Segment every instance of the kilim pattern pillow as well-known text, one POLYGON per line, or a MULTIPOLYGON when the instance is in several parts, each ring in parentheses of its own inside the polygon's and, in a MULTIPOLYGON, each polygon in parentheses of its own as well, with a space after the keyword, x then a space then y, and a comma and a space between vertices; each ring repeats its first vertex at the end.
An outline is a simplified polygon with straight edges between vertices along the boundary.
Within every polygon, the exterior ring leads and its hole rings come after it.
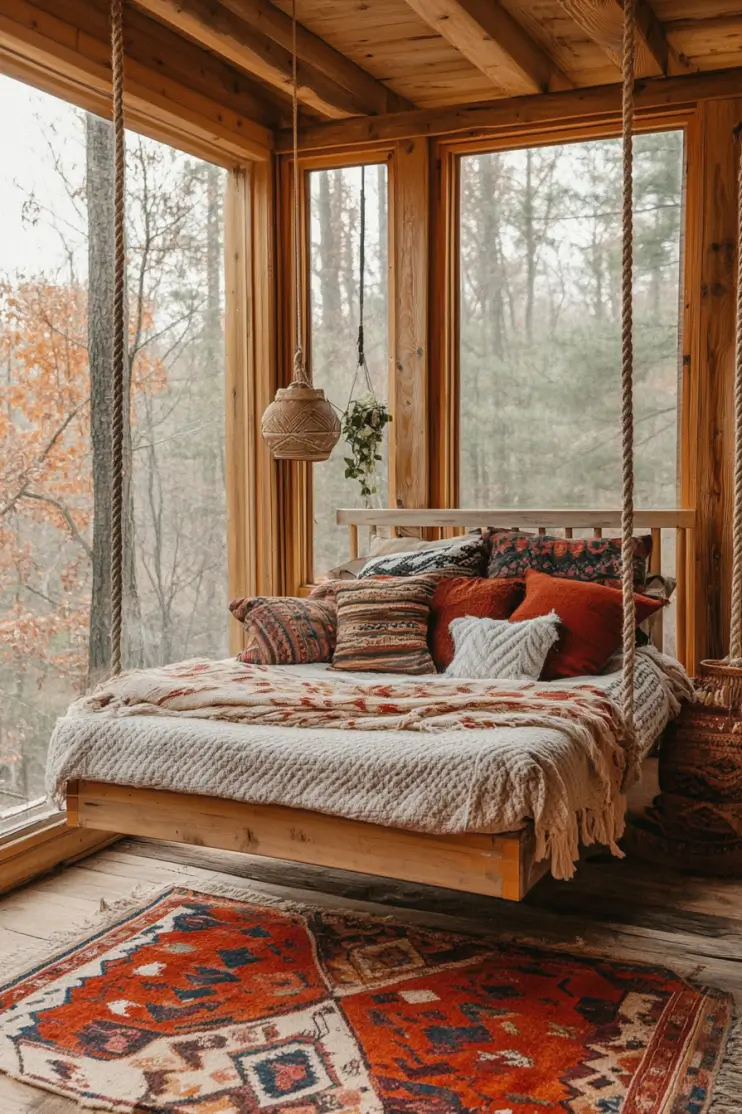
POLYGON ((437 546, 426 549, 385 555, 369 559, 359 574, 359 578, 383 576, 406 577, 434 572, 457 576, 483 577, 487 561, 488 545, 481 537, 465 537, 442 542, 437 546))
POLYGON ((389 579, 367 578, 353 582, 336 582, 337 618, 337 642, 332 668, 336 670, 418 674, 436 673, 436 669, 427 644, 427 636, 431 602, 439 578, 436 574, 389 579))
POLYGON ((455 651, 453 660, 446 671, 447 675, 457 678, 527 680, 538 680, 549 651, 558 638, 559 616, 553 611, 549 615, 514 623, 508 621, 485 618, 464 617, 453 620, 450 625, 455 651))
MULTIPOLYGON (((622 570, 621 540, 608 538, 571 539, 529 535, 516 532, 505 532, 490 536, 491 547, 487 575, 492 578, 523 578, 529 569, 550 575, 578 581, 591 582, 620 586, 622 570)), ((646 582, 648 562, 652 548, 651 535, 634 538, 634 583, 636 591, 642 591, 646 582)))
POLYGON ((252 664, 275 665, 306 664, 316 662, 328 662, 332 659, 336 638, 336 607, 333 599, 317 600, 286 597, 253 597, 235 599, 228 605, 235 618, 244 625, 247 632, 247 646, 238 656, 238 660, 252 664))

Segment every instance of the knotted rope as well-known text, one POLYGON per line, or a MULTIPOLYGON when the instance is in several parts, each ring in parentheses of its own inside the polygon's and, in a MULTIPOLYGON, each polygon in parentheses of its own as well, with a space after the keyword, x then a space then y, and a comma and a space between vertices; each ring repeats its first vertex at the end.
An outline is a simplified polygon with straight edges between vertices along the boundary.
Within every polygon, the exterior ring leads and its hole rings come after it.
POLYGON ((110 671, 114 676, 121 671, 123 584, 124 423, 125 387, 125 280, 126 263, 125 240, 125 133, 123 108, 124 74, 123 0, 111 0, 112 111, 114 146, 114 272, 112 374, 112 431, 111 546, 111 652, 110 671))
MULTIPOLYGON (((729 664, 741 665, 742 655, 742 141, 740 141, 738 180, 737 299, 735 385, 735 456, 732 573, 729 664)), ((736 136, 740 140, 740 128, 736 136)))
POLYGON ((622 210, 622 362, 621 384, 622 402, 621 418, 622 432, 622 567, 623 623, 622 710, 628 728, 633 732, 635 705, 636 628, 634 589, 634 469, 633 350, 633 151, 634 95, 636 52, 636 0, 624 0, 622 117, 623 171, 622 210))

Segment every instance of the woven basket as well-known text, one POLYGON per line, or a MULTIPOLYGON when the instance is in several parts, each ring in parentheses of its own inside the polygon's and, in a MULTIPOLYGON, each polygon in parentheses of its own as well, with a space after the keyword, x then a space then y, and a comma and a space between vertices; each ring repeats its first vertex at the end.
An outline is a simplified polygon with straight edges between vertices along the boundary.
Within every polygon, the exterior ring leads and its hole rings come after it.
POLYGON ((691 869, 703 869, 711 873, 737 873, 742 871, 742 683, 742 669, 720 661, 703 661, 694 682, 697 697, 695 702, 684 706, 678 718, 668 726, 661 745, 659 763, 660 794, 652 811, 655 824, 667 849, 674 848, 673 859, 691 869), (708 860, 702 868, 705 847, 708 852, 708 860))
POLYGON ((298 382, 292 382, 288 387, 279 389, 273 401, 263 413, 261 431, 274 459, 280 459, 319 462, 328 459, 340 436, 340 422, 330 402, 326 399, 323 391, 298 382))

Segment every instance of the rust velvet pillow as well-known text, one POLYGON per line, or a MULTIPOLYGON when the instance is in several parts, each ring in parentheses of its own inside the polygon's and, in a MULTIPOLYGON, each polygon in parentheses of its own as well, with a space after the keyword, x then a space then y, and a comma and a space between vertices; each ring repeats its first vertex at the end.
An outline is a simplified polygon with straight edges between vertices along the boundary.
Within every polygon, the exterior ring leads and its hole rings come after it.
MULTIPOLYGON (((529 570, 525 579, 525 598, 510 617, 512 622, 548 615, 553 609, 560 618, 559 639, 549 653, 541 675, 543 680, 550 680, 598 673, 621 644, 623 615, 621 590, 594 583, 569 580, 529 570)), ((664 606, 663 602, 635 594, 637 626, 664 606)))
POLYGON ((454 655, 454 647, 449 624, 455 619, 465 617, 500 619, 508 619, 523 598, 525 582, 515 579, 504 580, 461 577, 441 580, 434 593, 431 608, 431 623, 428 643, 438 671, 444 671, 450 664, 454 655))

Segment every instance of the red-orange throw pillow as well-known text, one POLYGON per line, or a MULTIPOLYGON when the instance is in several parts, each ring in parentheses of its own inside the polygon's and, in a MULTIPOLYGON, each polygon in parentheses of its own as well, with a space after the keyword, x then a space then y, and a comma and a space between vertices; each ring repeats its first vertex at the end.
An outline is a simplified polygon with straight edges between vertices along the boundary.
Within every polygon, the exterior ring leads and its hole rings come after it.
POLYGON ((444 671, 454 658, 454 648, 449 629, 450 622, 457 618, 468 616, 476 618, 508 619, 523 597, 524 580, 489 579, 465 577, 442 578, 436 589, 432 600, 429 646, 438 671, 444 671))
MULTIPOLYGON (((510 617, 512 622, 548 615, 553 609, 561 620, 558 640, 548 654, 541 677, 545 680, 597 674, 621 645, 623 617, 622 594, 620 590, 595 583, 575 581, 529 570, 525 577, 526 590, 525 599, 510 617)), ((662 601, 635 594, 637 626, 665 605, 662 601)))

